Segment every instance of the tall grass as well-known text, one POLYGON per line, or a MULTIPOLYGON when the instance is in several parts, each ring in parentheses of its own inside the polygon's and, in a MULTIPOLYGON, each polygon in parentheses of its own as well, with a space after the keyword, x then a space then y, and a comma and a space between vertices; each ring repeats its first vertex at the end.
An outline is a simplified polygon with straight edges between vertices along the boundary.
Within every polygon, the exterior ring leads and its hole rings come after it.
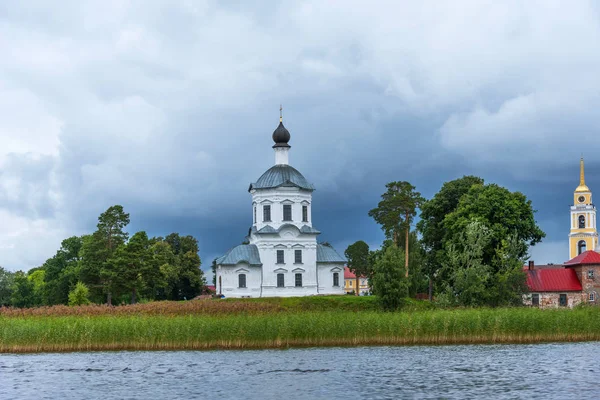
POLYGON ((75 315, 44 317, 16 317, 0 316, 0 352, 38 352, 61 351, 200 349, 227 349, 280 348, 304 346, 329 346, 488 343, 529 343, 553 341, 573 341, 600 340, 600 309, 592 308, 573 310, 521 309, 478 309, 432 310, 393 313, 340 311, 304 311, 250 314, 246 313, 215 315, 75 315))

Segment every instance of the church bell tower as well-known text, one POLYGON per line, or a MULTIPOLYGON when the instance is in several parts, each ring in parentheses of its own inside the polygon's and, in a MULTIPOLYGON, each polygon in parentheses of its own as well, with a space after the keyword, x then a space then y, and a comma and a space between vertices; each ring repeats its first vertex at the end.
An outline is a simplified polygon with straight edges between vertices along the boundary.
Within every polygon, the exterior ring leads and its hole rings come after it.
POLYGON ((569 246, 570 260, 585 251, 590 250, 594 250, 598 244, 598 234, 596 226, 596 209, 592 202, 592 193, 585 183, 584 168, 584 161, 581 157, 580 164, 580 182, 574 193, 574 205, 570 207, 571 223, 569 238, 569 246))

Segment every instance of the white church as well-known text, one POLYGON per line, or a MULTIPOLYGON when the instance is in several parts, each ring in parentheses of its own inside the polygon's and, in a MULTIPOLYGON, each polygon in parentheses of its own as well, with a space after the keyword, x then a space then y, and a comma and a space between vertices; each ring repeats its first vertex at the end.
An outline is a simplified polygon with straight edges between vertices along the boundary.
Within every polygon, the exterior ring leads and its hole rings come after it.
POLYGON ((228 297, 285 297, 327 294, 344 294, 344 267, 346 260, 330 246, 317 243, 318 230, 313 227, 311 215, 312 207, 312 193, 315 189, 299 171, 288 164, 290 132, 284 127, 281 117, 279 125, 273 134, 275 157, 275 165, 269 169, 254 183, 250 184, 249 191, 252 196, 253 224, 245 243, 232 248, 224 255, 216 260, 216 293, 228 297))

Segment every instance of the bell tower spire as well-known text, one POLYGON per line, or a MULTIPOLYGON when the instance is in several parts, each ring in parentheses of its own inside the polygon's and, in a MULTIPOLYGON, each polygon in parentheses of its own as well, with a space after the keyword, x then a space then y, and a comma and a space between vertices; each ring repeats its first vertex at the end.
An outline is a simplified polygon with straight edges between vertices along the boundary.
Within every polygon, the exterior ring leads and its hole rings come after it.
MULTIPOLYGON (((585 182, 584 163, 583 155, 580 160, 580 181, 579 185, 576 189, 575 192, 577 193, 590 192, 590 189, 586 186, 585 182)), ((590 203, 591 201, 591 192, 590 194, 590 203)))
POLYGON ((585 186, 585 182, 584 167, 584 162, 583 155, 580 160, 580 186, 585 186))

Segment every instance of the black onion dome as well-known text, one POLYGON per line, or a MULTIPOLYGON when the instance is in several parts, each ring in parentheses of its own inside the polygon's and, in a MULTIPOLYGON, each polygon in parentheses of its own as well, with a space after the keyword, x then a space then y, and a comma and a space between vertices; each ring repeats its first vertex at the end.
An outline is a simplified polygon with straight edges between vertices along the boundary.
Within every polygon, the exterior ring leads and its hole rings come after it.
POLYGON ((273 133, 272 137, 275 144, 273 147, 290 147, 288 143, 291 137, 289 132, 284 126, 281 120, 278 126, 273 133))

